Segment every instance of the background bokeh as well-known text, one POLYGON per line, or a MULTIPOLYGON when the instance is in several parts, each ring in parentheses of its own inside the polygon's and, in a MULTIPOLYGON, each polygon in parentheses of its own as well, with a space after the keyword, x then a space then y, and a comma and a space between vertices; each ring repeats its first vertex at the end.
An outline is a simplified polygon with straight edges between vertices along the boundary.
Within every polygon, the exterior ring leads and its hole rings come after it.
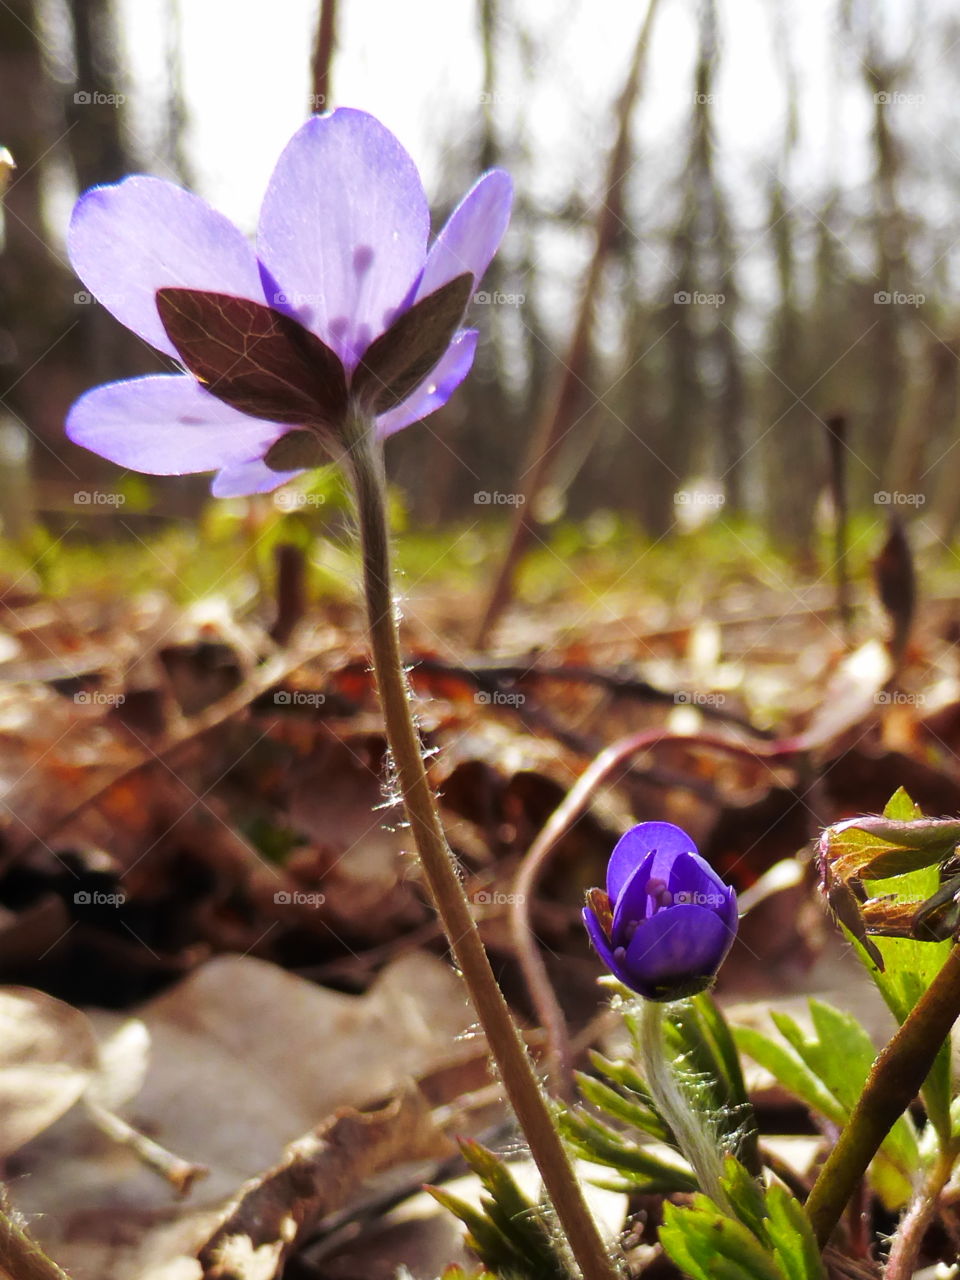
MULTIPOLYGON (((656 5, 652 17, 630 0, 539 2, 535 0, 285 1, 267 7, 257 0, 8 0, 0 6, 0 137, 19 165, 7 194, 0 268, 0 401, 8 450, 26 440, 40 509, 68 503, 78 481, 117 473, 63 441, 62 420, 72 398, 92 383, 149 369, 151 357, 81 290, 64 257, 63 238, 73 198, 86 186, 143 170, 189 184, 252 232, 265 181, 285 140, 309 111, 344 103, 374 111, 395 131, 420 163, 439 220, 480 168, 501 163, 513 173, 519 194, 513 226, 472 317, 485 333, 476 373, 443 412, 391 444, 391 469, 419 514, 437 521, 462 519, 477 491, 522 490, 526 444, 566 365, 574 368, 541 516, 622 510, 657 537, 675 527, 678 492, 700 493, 705 514, 758 519, 788 548, 808 547, 826 474, 826 419, 843 415, 851 495, 856 508, 899 507, 927 538, 951 542, 960 513, 957 460, 960 335, 956 311, 960 18, 947 0, 684 0, 656 5), (610 174, 621 96, 645 29, 622 155, 610 174), (597 240, 593 317, 579 351, 569 348, 597 240), (324 7, 335 34, 330 56, 315 57, 324 7), (614 219, 597 238, 605 205, 614 219)), ((203 481, 162 481, 161 505, 200 502, 203 481)))

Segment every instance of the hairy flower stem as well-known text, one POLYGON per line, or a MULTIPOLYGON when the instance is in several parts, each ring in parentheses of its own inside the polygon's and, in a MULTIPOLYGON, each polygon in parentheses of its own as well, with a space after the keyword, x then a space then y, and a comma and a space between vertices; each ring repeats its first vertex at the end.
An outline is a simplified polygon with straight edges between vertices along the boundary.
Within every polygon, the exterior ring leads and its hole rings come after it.
POLYGON ((18 1220, 18 1216, 2 1196, 0 1200, 0 1271, 14 1280, 70 1280, 67 1275, 41 1248, 27 1233, 18 1220))
POLYGON ((875 1061, 866 1084, 838 1140, 821 1169, 805 1206, 820 1247, 827 1243, 857 1185, 893 1124, 918 1094, 947 1035, 960 1013, 960 945, 954 945, 937 976, 875 1061))
POLYGON ((701 1191, 730 1216, 734 1214, 721 1184, 722 1168, 722 1153, 718 1147, 716 1135, 697 1113, 690 1099, 679 1084, 674 1066, 667 1058, 663 1023, 667 1005, 643 999, 641 1003, 640 1029, 641 1073, 658 1112, 669 1126, 683 1154, 697 1176, 701 1191))
POLYGON ((528 1054, 492 970, 441 825, 423 761, 421 744, 411 711, 408 687, 402 663, 394 599, 391 586, 391 560, 380 449, 368 424, 356 418, 349 426, 349 452, 345 460, 355 488, 359 516, 365 596, 375 672, 390 747, 406 811, 427 884, 473 1002, 506 1091, 584 1280, 617 1280, 618 1273, 583 1198, 581 1187, 566 1155, 528 1054))
POLYGON ((923 1240, 937 1210, 940 1196, 951 1176, 957 1155, 956 1144, 948 1144, 946 1150, 941 1151, 922 1184, 917 1190, 900 1223, 894 1236, 884 1275, 884 1280, 910 1280, 914 1274, 923 1240))

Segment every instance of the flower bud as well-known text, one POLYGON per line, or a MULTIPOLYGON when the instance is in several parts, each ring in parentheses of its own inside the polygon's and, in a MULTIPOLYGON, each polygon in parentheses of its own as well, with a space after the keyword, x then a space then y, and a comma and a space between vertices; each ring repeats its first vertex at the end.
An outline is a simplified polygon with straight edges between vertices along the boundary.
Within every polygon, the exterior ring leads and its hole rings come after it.
POLYGON ((672 1001, 704 991, 712 982, 736 935, 738 920, 736 894, 696 852, 690 836, 671 823, 649 822, 634 826, 617 844, 608 863, 606 890, 589 890, 583 920, 596 950, 607 967, 623 983, 651 1001, 672 1001))

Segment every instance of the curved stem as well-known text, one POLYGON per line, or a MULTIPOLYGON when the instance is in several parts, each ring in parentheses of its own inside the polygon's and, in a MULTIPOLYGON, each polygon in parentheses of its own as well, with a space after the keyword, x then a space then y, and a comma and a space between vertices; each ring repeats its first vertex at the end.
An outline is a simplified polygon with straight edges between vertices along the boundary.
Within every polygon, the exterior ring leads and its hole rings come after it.
POLYGON ((955 944, 930 986, 874 1062, 867 1083, 843 1131, 821 1169, 805 1206, 820 1246, 824 1247, 837 1224, 846 1204, 893 1124, 918 1094, 950 1029, 960 1013, 960 946, 955 944))
POLYGON ((617 1280, 617 1271, 584 1200, 581 1188, 567 1157, 525 1047, 493 973, 441 825, 423 762, 421 744, 413 719, 402 661, 391 581, 390 549, 384 498, 381 458, 368 424, 356 419, 351 425, 347 463, 355 488, 359 514, 365 595, 375 671, 390 747, 407 815, 428 886, 471 997, 507 1093, 584 1280, 617 1280))
POLYGON ((937 1211, 941 1193, 951 1177, 957 1153, 955 1144, 948 1144, 947 1148, 941 1152, 920 1188, 916 1192, 899 1225, 893 1239, 884 1276, 886 1280, 909 1280, 913 1276, 924 1237, 937 1211))
POLYGON ((683 1154, 697 1175, 701 1191, 730 1216, 735 1216, 721 1184, 722 1168, 721 1152, 717 1144, 716 1135, 705 1126, 678 1082, 673 1065, 667 1059, 663 1025, 666 1005, 642 999, 640 1022, 641 1073, 658 1112, 669 1126, 683 1154))

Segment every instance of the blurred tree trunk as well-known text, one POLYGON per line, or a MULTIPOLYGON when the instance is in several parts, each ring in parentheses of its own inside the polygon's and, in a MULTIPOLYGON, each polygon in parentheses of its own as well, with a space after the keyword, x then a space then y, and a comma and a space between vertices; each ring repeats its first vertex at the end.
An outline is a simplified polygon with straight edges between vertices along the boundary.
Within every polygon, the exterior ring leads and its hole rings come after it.
POLYGON ((768 232, 774 249, 778 299, 772 320, 767 362, 773 373, 766 380, 765 413, 761 419, 766 463, 766 513, 771 532, 781 543, 795 552, 810 554, 812 544, 816 499, 823 480, 823 427, 812 407, 807 406, 808 383, 803 320, 799 303, 793 219, 782 181, 777 177, 772 181, 769 193, 768 232))
POLYGON ((0 142, 10 149, 18 166, 4 198, 4 241, 0 267, 0 395, 7 410, 17 415, 33 432, 50 414, 43 363, 50 349, 70 326, 65 321, 70 277, 58 255, 50 251, 43 219, 45 160, 62 132, 59 95, 46 73, 37 34, 38 12, 34 0, 7 0, 0 8, 0 142))

